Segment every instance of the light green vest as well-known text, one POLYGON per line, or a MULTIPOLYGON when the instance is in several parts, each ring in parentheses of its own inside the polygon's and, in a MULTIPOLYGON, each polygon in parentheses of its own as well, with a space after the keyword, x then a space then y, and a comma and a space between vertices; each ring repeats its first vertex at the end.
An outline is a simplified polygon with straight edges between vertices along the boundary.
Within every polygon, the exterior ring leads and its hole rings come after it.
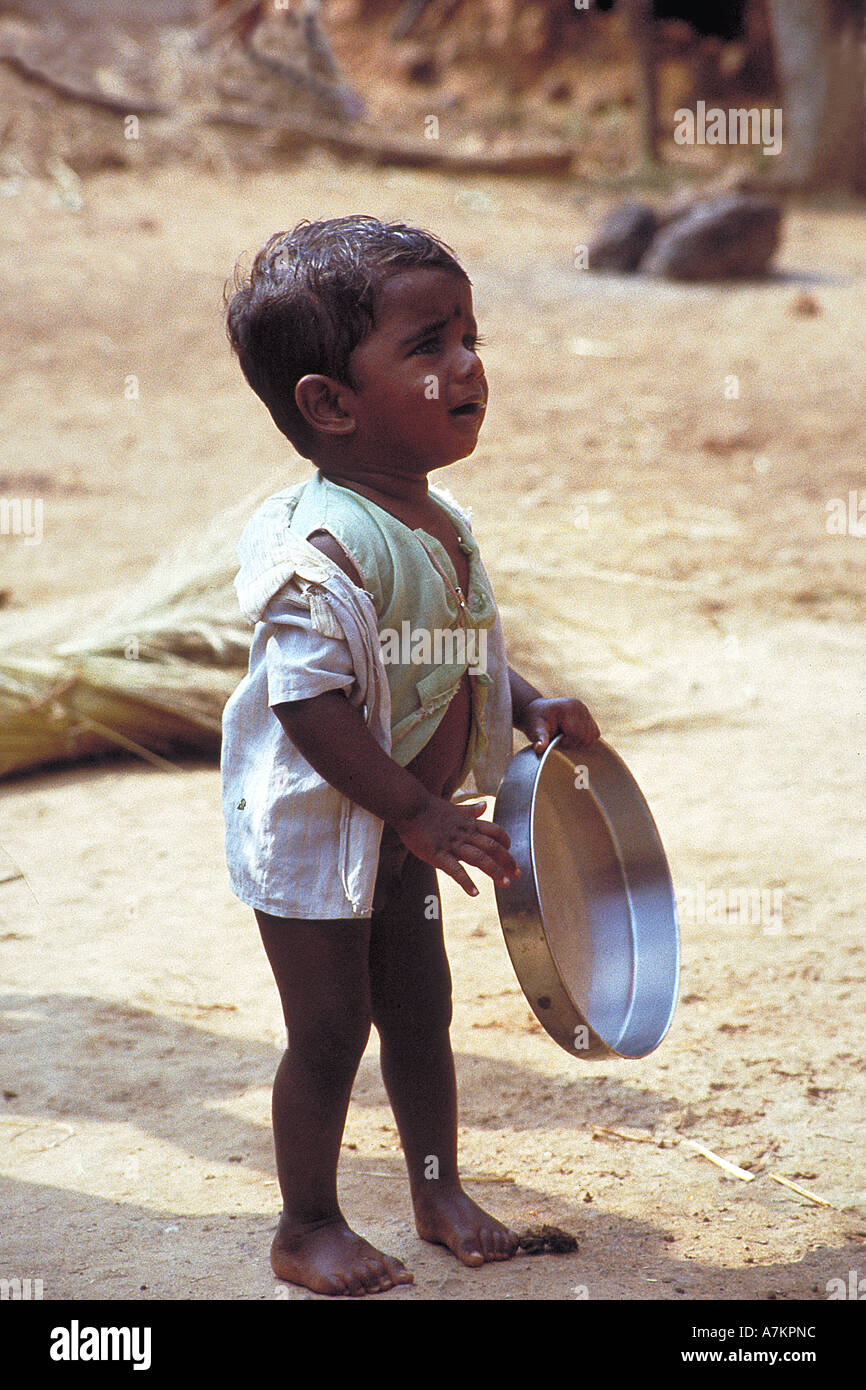
POLYGON ((413 530, 367 497, 331 482, 318 471, 304 489, 291 520, 291 530, 302 532, 305 538, 319 527, 333 535, 353 561, 376 609, 381 647, 391 698, 392 758, 405 767, 427 743, 438 726, 465 673, 469 670, 474 712, 462 782, 487 744, 480 723, 491 679, 486 668, 487 636, 497 617, 496 606, 480 560, 479 549, 463 517, 432 487, 430 496, 454 524, 461 549, 469 559, 469 593, 462 595, 454 567, 441 541, 422 529, 413 530))

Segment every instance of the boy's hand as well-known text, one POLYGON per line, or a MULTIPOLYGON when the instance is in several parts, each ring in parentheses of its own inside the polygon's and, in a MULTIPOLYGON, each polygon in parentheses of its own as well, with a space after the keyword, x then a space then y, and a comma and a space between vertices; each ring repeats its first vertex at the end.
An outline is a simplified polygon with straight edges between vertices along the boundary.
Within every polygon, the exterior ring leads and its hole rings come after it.
POLYGON ((540 756, 554 737, 562 734, 562 746, 566 748, 589 747, 600 738, 600 731, 594 719, 582 701, 570 698, 547 699, 538 697, 526 705, 517 726, 530 740, 536 753, 540 756))
POLYGON ((479 892, 461 865, 462 861, 480 869, 500 884, 506 884, 521 872, 508 851, 511 842, 506 832, 493 822, 478 822, 486 806, 484 801, 467 806, 457 806, 443 799, 432 796, 422 810, 404 820, 392 822, 402 841, 417 858, 449 874, 469 895, 476 896, 479 892))

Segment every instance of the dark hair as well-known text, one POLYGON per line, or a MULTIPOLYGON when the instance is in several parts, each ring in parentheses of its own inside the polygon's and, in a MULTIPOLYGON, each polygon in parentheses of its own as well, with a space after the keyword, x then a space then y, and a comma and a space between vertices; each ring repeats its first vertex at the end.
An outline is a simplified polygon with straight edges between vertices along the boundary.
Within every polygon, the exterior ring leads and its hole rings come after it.
POLYGON ((226 331, 247 381, 268 408, 275 423, 301 454, 310 458, 316 436, 296 406, 294 391, 297 383, 307 373, 321 373, 351 386, 349 356, 375 327, 376 295, 383 283, 394 274, 417 268, 443 269, 468 278, 450 248, 432 234, 397 222, 383 223, 370 216, 353 216, 313 222, 303 221, 290 232, 275 233, 257 254, 247 275, 236 266, 232 297, 226 288, 226 331))

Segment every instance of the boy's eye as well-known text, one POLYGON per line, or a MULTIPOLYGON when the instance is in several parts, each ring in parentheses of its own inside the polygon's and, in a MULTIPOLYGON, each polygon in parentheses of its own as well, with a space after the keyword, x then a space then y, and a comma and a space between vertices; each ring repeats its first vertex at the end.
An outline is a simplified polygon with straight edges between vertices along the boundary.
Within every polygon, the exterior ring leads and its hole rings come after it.
MULTIPOLYGON (((436 335, 422 341, 411 350, 413 354, 433 355, 442 349, 442 341, 440 336, 436 335)), ((463 339, 463 343, 466 348, 473 351, 486 344, 486 340, 477 334, 466 334, 463 339)))

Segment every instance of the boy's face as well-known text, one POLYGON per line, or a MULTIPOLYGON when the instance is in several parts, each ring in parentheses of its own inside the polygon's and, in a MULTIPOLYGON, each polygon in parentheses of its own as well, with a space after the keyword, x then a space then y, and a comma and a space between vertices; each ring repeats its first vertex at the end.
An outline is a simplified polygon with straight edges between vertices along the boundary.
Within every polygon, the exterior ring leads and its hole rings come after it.
POLYGON ((469 281, 453 272, 437 269, 416 269, 393 275, 379 290, 374 331, 353 351, 350 361, 355 428, 351 444, 360 461, 369 454, 370 461, 407 472, 424 474, 469 455, 475 447, 486 408, 488 389, 483 367, 476 350, 477 336, 469 281))

